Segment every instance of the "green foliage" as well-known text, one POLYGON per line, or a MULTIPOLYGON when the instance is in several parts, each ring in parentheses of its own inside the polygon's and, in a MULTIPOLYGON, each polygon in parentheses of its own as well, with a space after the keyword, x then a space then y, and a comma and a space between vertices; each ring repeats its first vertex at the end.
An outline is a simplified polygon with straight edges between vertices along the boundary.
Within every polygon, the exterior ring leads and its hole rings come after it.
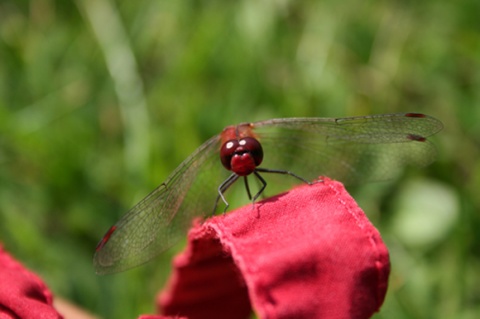
POLYGON ((380 230, 390 249, 392 266, 390 288, 383 309, 375 318, 476 318, 480 312, 480 196, 480 151, 480 43, 479 2, 474 0, 444 1, 187 1, 52 0, 22 1, 3 0, 0 4, 0 240, 8 251, 44 278, 56 295, 62 296, 99 315, 110 318, 135 318, 139 313, 154 312, 153 296, 165 283, 174 251, 169 251, 154 262, 134 270, 113 276, 97 277, 90 263, 97 240, 126 210, 164 180, 169 173, 200 144, 228 124, 278 117, 300 116, 333 117, 398 112, 423 112, 441 119, 446 127, 434 140, 439 150, 439 160, 427 169, 408 172, 403 178, 380 186, 370 185, 352 190, 355 197, 380 230))

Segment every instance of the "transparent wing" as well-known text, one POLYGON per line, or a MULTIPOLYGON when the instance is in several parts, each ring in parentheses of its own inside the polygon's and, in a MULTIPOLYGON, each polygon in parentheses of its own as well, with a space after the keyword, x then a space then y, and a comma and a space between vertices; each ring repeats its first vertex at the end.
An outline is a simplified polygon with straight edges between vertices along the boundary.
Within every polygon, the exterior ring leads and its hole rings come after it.
POLYGON ((276 119, 253 123, 255 133, 262 144, 264 152, 264 160, 260 167, 273 169, 288 170, 308 180, 313 180, 321 176, 327 176, 347 184, 356 184, 371 181, 385 180, 396 176, 405 165, 424 166, 432 162, 436 156, 436 149, 426 138, 434 134, 442 129, 442 123, 436 119, 426 115, 410 113, 401 113, 347 118, 298 118, 276 119))
MULTIPOLYGON (((247 124, 262 144, 264 157, 261 167, 289 171, 308 180, 313 180, 322 174, 349 184, 390 178, 398 174, 402 167, 409 164, 420 166, 428 165, 435 157, 436 153, 432 144, 426 138, 442 129, 441 122, 431 117, 419 114, 406 113, 344 118, 299 118, 277 119, 247 124)), ((170 247, 183 237, 195 217, 204 217, 212 213, 218 196, 217 187, 232 173, 224 169, 219 159, 221 135, 217 135, 203 144, 170 175, 165 182, 123 216, 120 221, 109 230, 98 246, 94 258, 94 263, 97 273, 102 274, 118 272, 137 266, 148 261, 170 247)), ((275 184, 269 183, 267 190, 273 195, 276 189, 275 184)))
POLYGON ((205 216, 212 213, 217 195, 217 187, 230 174, 221 164, 218 155, 220 136, 215 136, 203 144, 189 157, 156 189, 124 215, 107 233, 98 246, 94 258, 94 266, 98 274, 104 274, 118 272, 143 264, 172 246, 184 237, 194 218, 205 216))

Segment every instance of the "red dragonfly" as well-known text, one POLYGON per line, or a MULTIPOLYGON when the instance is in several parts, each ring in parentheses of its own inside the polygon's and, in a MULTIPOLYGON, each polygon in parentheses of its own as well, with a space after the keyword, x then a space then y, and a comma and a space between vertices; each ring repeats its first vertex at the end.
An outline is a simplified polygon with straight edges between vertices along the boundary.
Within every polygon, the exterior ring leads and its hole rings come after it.
POLYGON ((436 153, 434 146, 426 139, 442 129, 442 122, 430 116, 416 113, 399 113, 345 118, 287 118, 240 124, 226 127, 222 132, 207 141, 177 167, 165 181, 129 211, 113 226, 109 229, 96 248, 94 263, 97 274, 115 273, 143 264, 172 246, 184 237, 194 218, 210 216, 221 200, 225 203, 225 212, 228 202, 224 193, 239 177, 244 179, 248 197, 254 201, 262 194, 267 184, 261 173, 276 173, 291 175, 292 180, 308 183, 315 180, 320 176, 327 176, 347 184, 388 179, 396 175, 404 165, 426 166, 434 160, 436 153), (252 174, 260 183, 259 190, 252 197, 247 179, 252 174))

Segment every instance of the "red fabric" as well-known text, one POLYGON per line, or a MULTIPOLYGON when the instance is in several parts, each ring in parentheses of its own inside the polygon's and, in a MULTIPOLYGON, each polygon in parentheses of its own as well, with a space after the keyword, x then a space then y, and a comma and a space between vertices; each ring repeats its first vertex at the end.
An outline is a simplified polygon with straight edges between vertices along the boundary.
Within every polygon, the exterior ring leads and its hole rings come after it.
POLYGON ((55 319, 62 318, 52 306, 53 296, 41 279, 26 269, 3 250, 0 245, 0 319, 55 319))
POLYGON ((386 293, 390 268, 388 252, 378 232, 340 183, 325 178, 323 182, 298 187, 287 193, 256 203, 254 207, 249 205, 227 214, 214 217, 190 230, 186 250, 175 258, 173 274, 167 287, 158 297, 159 310, 166 316, 184 316, 190 319, 197 318, 248 318, 253 307, 259 318, 300 318, 357 319, 368 318, 381 307, 386 293))

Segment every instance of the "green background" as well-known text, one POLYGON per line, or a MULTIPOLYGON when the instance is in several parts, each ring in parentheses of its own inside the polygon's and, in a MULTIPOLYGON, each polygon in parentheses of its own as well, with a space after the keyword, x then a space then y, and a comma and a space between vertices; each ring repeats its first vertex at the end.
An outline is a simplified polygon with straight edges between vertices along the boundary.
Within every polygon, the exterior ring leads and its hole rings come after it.
POLYGON ((391 253, 392 271, 387 299, 377 318, 477 318, 480 313, 480 124, 480 2, 476 0, 446 1, 291 1, 287 0, 185 1, 37 0, 33 1, 1 0, 0 5, 0 240, 6 249, 45 280, 53 292, 105 318, 133 318, 142 313, 154 313, 154 296, 168 277, 171 258, 181 245, 145 266, 118 275, 97 277, 91 263, 94 247, 106 230, 127 210, 161 182, 191 152, 226 125, 269 118, 298 116, 335 117, 398 112, 423 112, 441 119, 446 128, 432 139, 439 150, 438 161, 424 170, 408 170, 403 177, 390 182, 354 188, 351 192, 380 231, 391 253))

